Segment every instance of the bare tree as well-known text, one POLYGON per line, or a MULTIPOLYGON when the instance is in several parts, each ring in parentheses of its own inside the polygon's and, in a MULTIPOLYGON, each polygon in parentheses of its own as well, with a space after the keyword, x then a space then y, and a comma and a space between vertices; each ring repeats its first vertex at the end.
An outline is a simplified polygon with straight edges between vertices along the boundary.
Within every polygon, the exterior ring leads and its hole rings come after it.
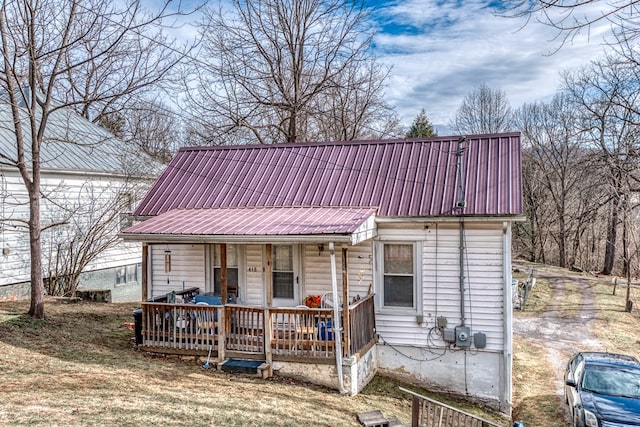
POLYGON ((51 200, 51 197, 44 197, 45 203, 56 206, 47 210, 49 223, 59 224, 43 231, 44 251, 43 258, 46 262, 45 270, 48 274, 45 284, 48 295, 73 296, 78 286, 79 277, 85 268, 101 254, 115 246, 119 242, 118 234, 123 224, 123 213, 131 210, 132 197, 135 190, 135 182, 127 182, 126 180, 118 184, 87 181, 79 191, 76 198, 64 197, 64 195, 75 195, 73 189, 58 188, 53 193, 59 199, 63 195, 61 200, 51 200))
POLYGON ((595 177, 592 166, 592 152, 584 146, 578 119, 574 111, 574 105, 565 94, 558 94, 548 104, 543 102, 523 105, 516 113, 518 126, 522 131, 525 144, 523 163, 530 176, 525 177, 525 200, 530 222, 532 253, 545 249, 538 233, 544 233, 551 237, 556 245, 556 249, 552 252, 558 257, 550 260, 562 267, 574 266, 580 246, 581 237, 595 217, 602 202, 600 181, 595 177))
POLYGON ((602 179, 607 188, 607 228, 606 247, 602 271, 605 274, 611 274, 614 268, 619 228, 621 224, 620 214, 624 212, 626 201, 630 199, 630 194, 638 188, 638 136, 640 120, 640 95, 636 73, 632 65, 616 56, 607 56, 578 71, 564 74, 564 85, 571 98, 583 132, 583 138, 598 155, 598 170, 602 171, 602 179))
POLYGON ((182 121, 172 109, 159 101, 138 100, 130 103, 124 110, 108 113, 102 113, 96 121, 121 140, 154 159, 165 164, 169 162, 179 147, 185 145, 182 130, 182 121))
MULTIPOLYGON (((594 27, 610 26, 610 32, 614 37, 609 43, 628 43, 638 39, 640 35, 640 23, 638 2, 634 0, 509 0, 500 4, 499 13, 504 16, 526 18, 528 22, 533 20, 553 28, 557 31, 556 39, 560 41, 560 47, 574 40, 577 35, 584 32, 590 35, 594 27)), ((602 31, 593 31, 595 35, 602 31)))
POLYGON ((465 97, 457 110, 454 118, 449 125, 456 132, 463 135, 495 133, 511 130, 512 124, 512 111, 506 96, 505 92, 499 89, 493 89, 484 84, 482 84, 472 89, 465 97))
POLYGON ((97 0, 79 1, 43 0, 37 1, 4 1, 0 7, 0 35, 2 46, 2 63, 0 71, 0 88, 8 99, 13 118, 16 150, 15 155, 0 154, 4 162, 18 168, 28 193, 30 210, 28 222, 30 243, 31 303, 29 313, 33 318, 45 318, 40 218, 41 154, 50 116, 57 111, 71 106, 77 109, 89 111, 95 105, 111 105, 157 83, 168 70, 181 59, 180 55, 154 56, 142 61, 138 51, 143 45, 148 49, 164 45, 157 30, 167 14, 165 8, 155 14, 147 14, 141 9, 139 0, 111 3, 97 0))
POLYGON ((377 63, 370 50, 372 32, 368 25, 366 10, 361 3, 344 0, 286 0, 258 1, 232 0, 230 10, 208 8, 201 23, 203 51, 199 58, 208 58, 208 65, 200 68, 197 89, 191 93, 190 102, 195 109, 191 132, 207 143, 218 144, 295 142, 320 137, 346 139, 358 138, 375 128, 379 120, 394 120, 389 108, 383 101, 382 88, 388 72, 377 63))

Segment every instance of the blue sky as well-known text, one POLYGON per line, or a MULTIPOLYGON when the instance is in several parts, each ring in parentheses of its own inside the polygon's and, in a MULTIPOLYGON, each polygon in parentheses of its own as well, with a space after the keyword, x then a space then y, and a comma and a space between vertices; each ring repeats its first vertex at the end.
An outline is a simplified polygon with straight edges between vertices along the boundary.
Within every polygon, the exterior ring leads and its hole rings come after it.
MULTIPOLYGON (((603 53, 602 38, 609 28, 591 28, 588 34, 578 35, 572 43, 551 54, 558 46, 553 29, 533 21, 526 25, 522 19, 498 17, 494 12, 502 3, 495 0, 364 0, 372 9, 373 26, 377 29, 374 51, 383 63, 391 67, 391 73, 386 92, 386 100, 394 106, 403 124, 408 127, 423 107, 429 118, 436 126, 441 136, 449 133, 447 126, 464 97, 476 86, 483 84, 504 91, 513 107, 529 102, 547 99, 555 93, 559 85, 561 71, 583 66, 603 53)), ((188 25, 177 32, 183 36, 188 35, 193 29, 188 25)), ((147 0, 152 4, 158 0, 147 0)))
POLYGON ((384 63, 393 67, 386 98, 395 107, 404 125, 408 125, 423 107, 430 120, 437 125, 440 134, 448 133, 446 127, 463 99, 474 87, 484 83, 493 88, 504 90, 512 106, 517 107, 523 103, 546 99, 555 93, 560 83, 560 72, 585 65, 603 54, 602 37, 607 28, 592 28, 589 35, 580 35, 553 55, 559 43, 552 40, 555 34, 552 29, 535 22, 524 25, 524 20, 496 16, 492 7, 496 2, 481 0, 448 1, 438 0, 367 1, 373 7, 378 33, 375 38, 376 52, 384 63))

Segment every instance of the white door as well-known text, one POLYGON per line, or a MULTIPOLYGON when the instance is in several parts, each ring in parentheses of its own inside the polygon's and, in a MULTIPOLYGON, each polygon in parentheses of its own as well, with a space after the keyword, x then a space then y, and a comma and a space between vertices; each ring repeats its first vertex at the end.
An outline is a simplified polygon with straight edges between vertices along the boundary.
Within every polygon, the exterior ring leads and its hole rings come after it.
POLYGON ((299 247, 296 245, 272 245, 272 258, 273 262, 272 275, 272 292, 273 300, 272 304, 274 307, 295 306, 299 304, 300 273, 299 272, 299 247))

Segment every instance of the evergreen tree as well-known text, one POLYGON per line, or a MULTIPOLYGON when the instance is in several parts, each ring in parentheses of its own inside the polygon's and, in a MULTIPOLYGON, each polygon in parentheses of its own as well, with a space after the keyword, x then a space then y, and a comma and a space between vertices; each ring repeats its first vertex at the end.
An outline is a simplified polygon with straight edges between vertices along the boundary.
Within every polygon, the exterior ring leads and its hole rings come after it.
POLYGON ((406 135, 408 137, 432 137, 437 136, 437 132, 432 124, 429 120, 423 108, 419 114, 415 118, 409 130, 406 135))

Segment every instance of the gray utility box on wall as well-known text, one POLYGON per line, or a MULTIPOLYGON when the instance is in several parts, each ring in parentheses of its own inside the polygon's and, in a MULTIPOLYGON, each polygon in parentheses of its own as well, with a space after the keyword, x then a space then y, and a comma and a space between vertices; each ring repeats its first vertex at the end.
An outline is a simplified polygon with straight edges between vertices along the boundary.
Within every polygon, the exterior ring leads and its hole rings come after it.
POLYGON ((466 326, 457 326, 455 329, 456 346, 461 347, 469 347, 471 344, 470 328, 466 326))

